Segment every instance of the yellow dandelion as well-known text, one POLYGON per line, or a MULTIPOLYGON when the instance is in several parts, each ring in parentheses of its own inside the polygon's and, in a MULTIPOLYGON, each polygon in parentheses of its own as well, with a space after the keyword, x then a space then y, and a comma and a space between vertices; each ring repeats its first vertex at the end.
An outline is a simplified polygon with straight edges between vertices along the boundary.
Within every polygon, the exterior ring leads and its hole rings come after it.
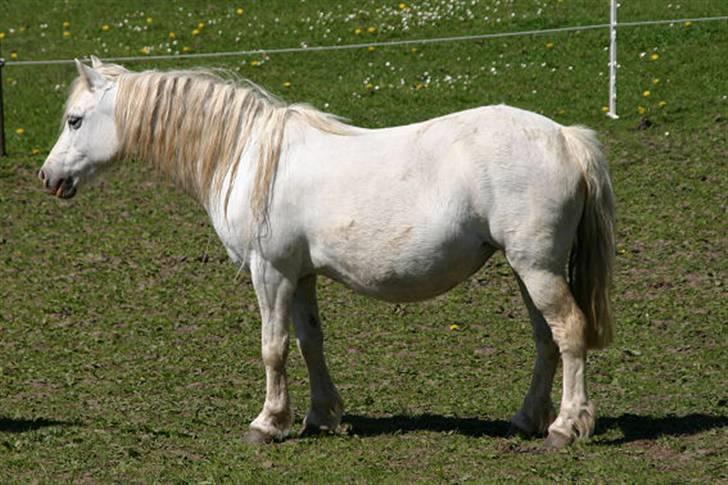
POLYGON ((35 155, 33 156, 40 154, 40 149, 38 148, 33 148, 31 151, 31 155, 35 155))
POLYGON ((11 59, 13 60, 17 60, 18 56, 16 51, 11 51, 10 56, 11 59))
POLYGON ((242 16, 244 13, 244 9, 242 8, 237 8, 235 12, 237 14, 235 15, 242 16))
POLYGON ((191 48, 188 46, 183 46, 182 48, 182 52, 185 53, 187 53, 191 51, 191 48))
POLYGON ((654 53, 650 55, 650 60, 654 61, 658 60, 660 56, 659 55, 658 53, 654 53))
POLYGON ((367 28, 367 32, 369 33, 373 33, 377 31, 376 27, 372 26, 371 26, 367 28))
POLYGON ((4 39, 6 35, 5 32, 1 32, 0 30, 0 40, 3 40, 4 39))
POLYGON ((153 24, 154 20, 153 17, 147 17, 146 19, 146 23, 149 25, 153 24))
POLYGON ((64 31, 63 33, 63 37, 65 38, 69 38, 71 37, 71 33, 68 31, 64 31))
POLYGON ((651 94, 652 93, 648 90, 644 90, 646 91, 643 91, 642 96, 645 97, 649 97, 651 94))
POLYGON ((606 113, 607 112, 609 111, 609 107, 607 106, 602 106, 601 109, 601 111, 606 113))
POLYGON ((366 89, 370 90, 374 88, 374 85, 371 83, 367 83, 366 85, 366 89))
POLYGON ((645 114, 647 110, 646 108, 642 106, 638 106, 637 108, 637 112, 641 115, 645 114))
POLYGON ((205 26, 206 25, 204 21, 200 21, 199 23, 198 21, 198 29, 203 29, 205 26))
POLYGON ((70 24, 71 25, 69 21, 64 21, 63 24, 63 28, 66 29, 70 28, 70 24))
POLYGON ((410 51, 412 52, 410 53, 415 53, 417 52, 417 48, 416 47, 412 47, 410 51))
POLYGON ((398 8, 401 10, 404 10, 408 8, 407 4, 403 2, 398 4, 398 8))
POLYGON ((15 133, 19 136, 23 136, 25 132, 24 128, 17 128, 15 131, 15 133))
POLYGON ((358 27, 354 30, 354 34, 359 35, 364 31, 360 28, 358 27))
POLYGON ((368 49, 369 52, 373 52, 377 49, 373 46, 369 46, 368 49))
POLYGON ((545 44, 545 47, 548 49, 553 48, 554 45, 553 42, 549 42, 545 44))
POLYGON ((420 90, 426 87, 427 86, 422 83, 416 83, 415 88, 416 90, 420 90))
POLYGON ((149 55, 151 50, 150 49, 148 46, 145 46, 139 49, 140 54, 149 55))
POLYGON ((687 27, 688 27, 692 26, 692 22, 690 21, 686 21, 685 23, 684 21, 684 26, 687 27))
POLYGON ((200 30, 196 28, 192 30, 191 34, 194 36, 198 36, 200 34, 200 30))
POLYGON ((449 327, 450 331, 456 331, 460 330, 460 326, 456 324, 450 324, 449 327))
POLYGON ((175 32, 170 31, 168 34, 168 38, 172 40, 173 40, 177 37, 176 36, 175 32))
POLYGON ((258 60, 252 60, 250 63, 251 66, 256 67, 257 67, 261 65, 261 62, 258 60))
POLYGON ((101 31, 106 32, 108 32, 110 30, 110 26, 107 24, 103 24, 101 27, 101 31))
POLYGON ((291 87, 291 83, 290 81, 286 81, 282 84, 284 88, 289 88, 291 87))
POLYGON ((660 108, 664 108, 667 104, 667 102, 663 100, 661 100, 658 104, 658 105, 660 108))
POLYGON ((655 85, 659 84, 660 83, 660 79, 658 78, 653 78, 652 80, 652 84, 655 85))

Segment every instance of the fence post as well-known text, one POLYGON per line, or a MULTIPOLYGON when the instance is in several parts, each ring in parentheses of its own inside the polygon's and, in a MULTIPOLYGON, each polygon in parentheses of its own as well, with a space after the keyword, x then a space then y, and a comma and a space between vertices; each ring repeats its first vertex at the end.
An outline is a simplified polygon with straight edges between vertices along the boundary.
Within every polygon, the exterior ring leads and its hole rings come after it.
POLYGON ((4 126, 3 91, 3 82, 2 75, 3 67, 5 64, 5 60, 0 56, 0 157, 7 157, 5 133, 4 126))
POLYGON ((609 51, 610 55, 609 68, 609 108, 607 115, 614 120, 618 118, 616 111, 616 97, 617 55, 617 48, 616 44, 617 32, 617 9, 618 7, 617 0, 611 0, 610 17, 610 47, 609 51))

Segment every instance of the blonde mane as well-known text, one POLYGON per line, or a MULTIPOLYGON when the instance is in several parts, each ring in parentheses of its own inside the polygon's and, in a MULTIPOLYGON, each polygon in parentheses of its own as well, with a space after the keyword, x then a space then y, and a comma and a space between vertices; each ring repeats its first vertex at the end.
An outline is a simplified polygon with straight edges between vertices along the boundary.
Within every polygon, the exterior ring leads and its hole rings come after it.
MULTIPOLYGON (((226 80, 211 71, 195 70, 131 72, 118 65, 105 64, 96 68, 100 74, 117 82, 118 88, 115 103, 115 115, 120 146, 117 158, 146 160, 194 196, 207 208, 211 191, 219 192, 227 175, 234 181, 243 153, 248 149, 255 150, 257 165, 250 203, 255 223, 265 220, 279 161, 286 122, 292 116, 298 116, 319 130, 342 135, 350 132, 350 128, 336 117, 302 104, 288 105, 261 88, 247 81, 226 80)), ((83 84, 78 78, 72 86, 69 102, 83 89, 83 84)), ((228 204, 232 183, 225 197, 225 210, 228 204)))

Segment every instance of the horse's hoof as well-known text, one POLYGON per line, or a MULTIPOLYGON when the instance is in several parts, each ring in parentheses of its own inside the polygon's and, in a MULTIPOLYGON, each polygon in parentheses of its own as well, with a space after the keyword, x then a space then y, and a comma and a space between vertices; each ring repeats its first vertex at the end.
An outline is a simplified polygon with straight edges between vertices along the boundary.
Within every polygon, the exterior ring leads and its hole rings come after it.
POLYGON ((544 436, 544 433, 538 430, 537 426, 534 426, 531 419, 526 416, 523 412, 520 411, 511 418, 509 429, 506 437, 512 437, 531 438, 539 436, 544 436))
POLYGON ((506 437, 510 438, 514 437, 529 438, 533 436, 533 434, 529 433, 513 423, 510 423, 510 425, 506 435, 506 437))
POLYGON ((273 441, 274 437, 254 428, 250 428, 244 437, 245 442, 252 445, 262 445, 270 443, 273 441))
POLYGON ((322 427, 311 425, 306 424, 300 432, 297 437, 302 438, 334 434, 334 431, 326 427, 322 427))
POLYGON ((573 438, 558 432, 550 431, 547 436, 545 440, 545 446, 552 449, 561 449, 569 445, 573 442, 573 438))

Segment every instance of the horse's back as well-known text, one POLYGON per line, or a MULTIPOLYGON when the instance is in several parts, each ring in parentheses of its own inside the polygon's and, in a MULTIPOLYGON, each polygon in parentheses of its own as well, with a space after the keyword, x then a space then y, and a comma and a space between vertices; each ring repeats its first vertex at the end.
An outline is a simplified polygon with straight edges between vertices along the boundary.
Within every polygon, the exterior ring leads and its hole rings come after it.
POLYGON ((515 243, 514 237, 532 237, 538 234, 548 235, 552 232, 569 233, 578 222, 583 202, 583 175, 581 167, 570 158, 561 125, 539 114, 505 105, 494 105, 467 110, 402 128, 402 132, 392 129, 390 136, 409 131, 409 149, 403 163, 422 166, 423 181, 428 188, 422 196, 433 198, 433 206, 441 207, 459 203, 461 221, 467 220, 470 227, 474 227, 484 242, 501 249, 515 243))

